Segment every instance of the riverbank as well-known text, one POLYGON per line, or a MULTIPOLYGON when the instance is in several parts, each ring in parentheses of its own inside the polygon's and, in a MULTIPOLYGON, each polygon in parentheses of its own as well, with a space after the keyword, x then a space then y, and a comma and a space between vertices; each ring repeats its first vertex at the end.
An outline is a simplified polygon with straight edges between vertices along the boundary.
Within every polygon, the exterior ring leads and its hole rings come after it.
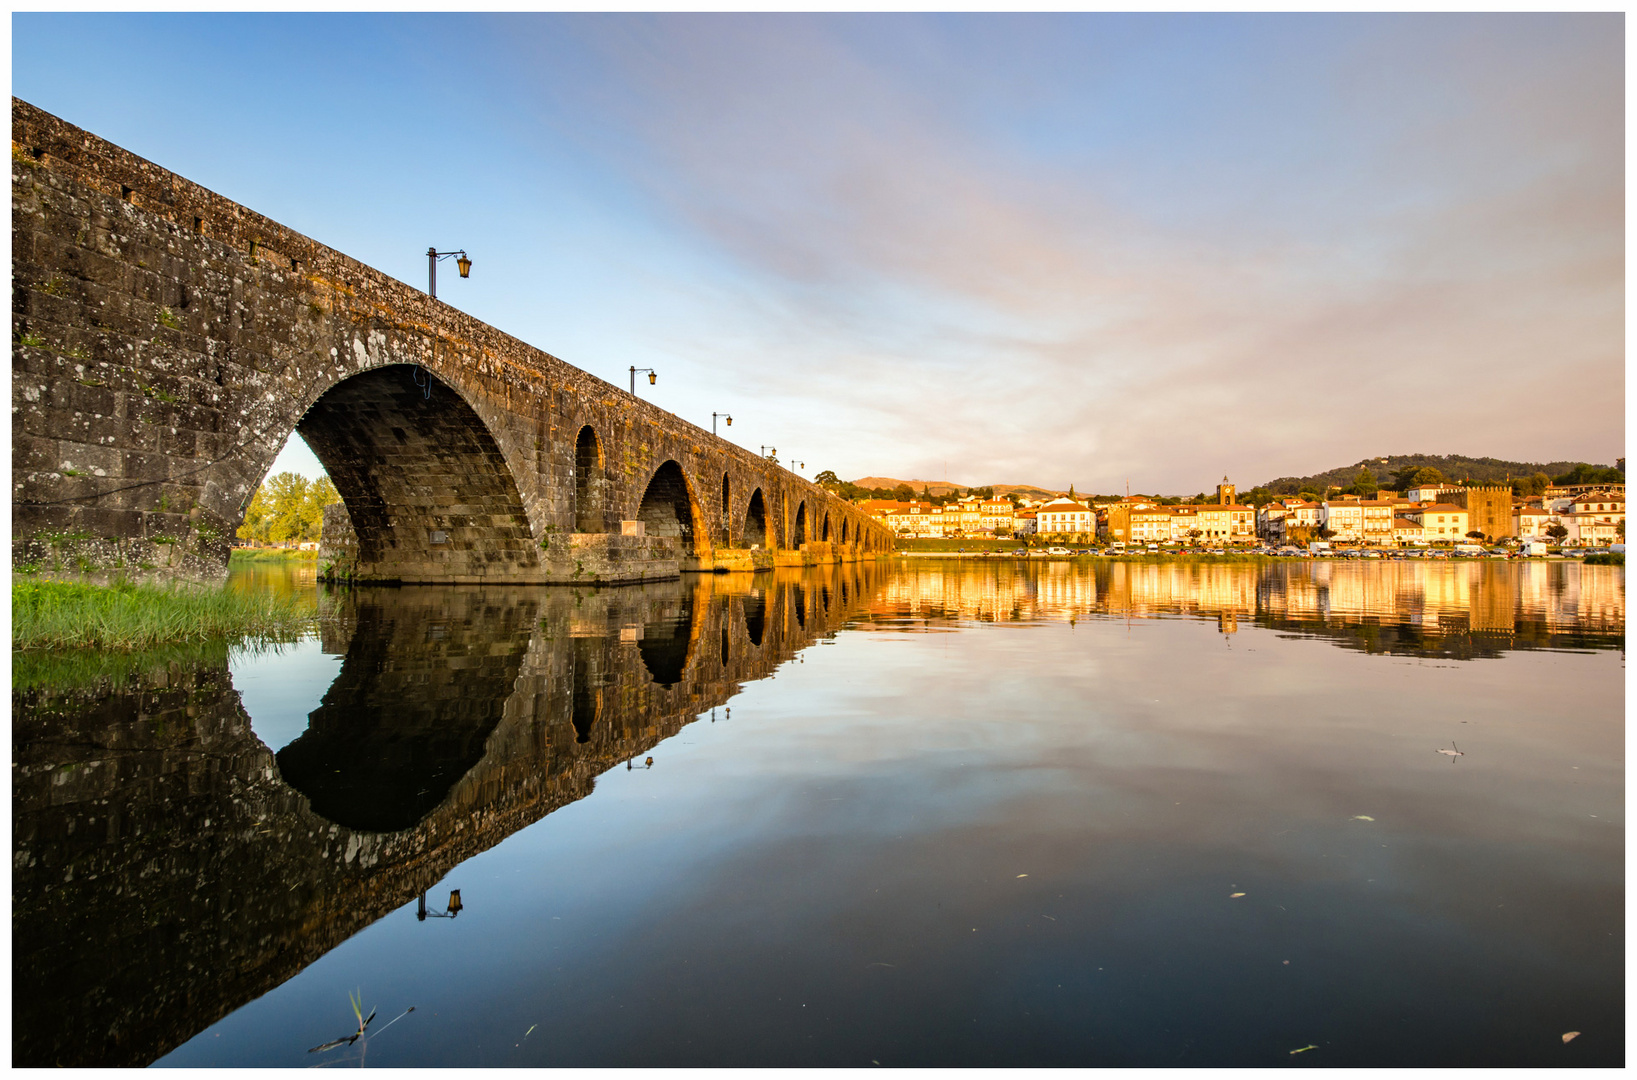
POLYGON ((12 646, 14 650, 42 650, 105 649, 131 651, 164 645, 213 641, 242 642, 272 642, 291 639, 305 629, 311 617, 309 610, 290 596, 177 586, 172 588, 127 583, 100 585, 32 579, 14 580, 12 588, 12 646))
POLYGON ((316 561, 319 553, 316 549, 304 550, 285 548, 241 548, 233 548, 230 554, 230 563, 259 562, 277 562, 301 560, 316 561))

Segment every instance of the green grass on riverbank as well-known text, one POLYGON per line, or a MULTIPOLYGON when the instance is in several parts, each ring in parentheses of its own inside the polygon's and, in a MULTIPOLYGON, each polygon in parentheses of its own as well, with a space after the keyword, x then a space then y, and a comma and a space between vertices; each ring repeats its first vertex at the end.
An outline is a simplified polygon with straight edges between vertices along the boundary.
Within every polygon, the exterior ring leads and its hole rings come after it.
POLYGON ((896 541, 896 549, 903 552, 944 553, 952 554, 982 551, 1000 551, 1011 552, 1023 547, 1022 541, 1011 539, 985 538, 948 539, 944 538, 902 538, 896 541))
POLYGON ((311 612, 291 596, 186 587, 166 588, 125 583, 107 586, 28 579, 14 580, 12 590, 13 650, 62 649, 138 650, 164 645, 218 640, 264 642, 288 640, 306 628, 311 612))
POLYGON ((318 556, 317 550, 303 550, 283 548, 234 548, 230 554, 230 563, 253 562, 276 562, 296 560, 316 560, 318 556))

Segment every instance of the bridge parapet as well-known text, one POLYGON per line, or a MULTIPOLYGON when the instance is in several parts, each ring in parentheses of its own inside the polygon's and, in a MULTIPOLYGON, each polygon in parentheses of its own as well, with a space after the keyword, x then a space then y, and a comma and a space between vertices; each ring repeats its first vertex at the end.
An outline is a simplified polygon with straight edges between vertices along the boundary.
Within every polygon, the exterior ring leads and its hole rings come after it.
POLYGON ((585 557, 566 558, 562 540, 577 535, 614 536, 623 520, 644 520, 648 537, 669 540, 638 557, 625 545, 594 540, 580 547, 605 553, 595 580, 632 580, 744 564, 743 552, 796 552, 830 528, 845 541, 827 556, 842 561, 881 555, 893 545, 885 526, 809 481, 334 250, 13 98, 13 558, 51 569, 84 565, 183 577, 219 577, 248 501, 292 430, 299 431, 326 467, 345 501, 355 540, 356 580, 514 583, 584 581, 585 557))

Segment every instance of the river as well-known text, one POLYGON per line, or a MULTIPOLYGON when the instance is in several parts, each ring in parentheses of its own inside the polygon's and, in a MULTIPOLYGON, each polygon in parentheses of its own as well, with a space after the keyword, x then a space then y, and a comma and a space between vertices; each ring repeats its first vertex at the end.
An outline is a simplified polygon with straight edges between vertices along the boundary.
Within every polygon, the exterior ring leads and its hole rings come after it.
POLYGON ((306 564, 235 572, 232 588, 292 590, 313 605, 315 632, 277 650, 186 650, 127 662, 100 674, 14 671, 13 1064, 216 1066, 1391 1066, 1624 1064, 1624 569, 1547 563, 1273 563, 902 560, 818 570, 710 576, 619 589, 430 587, 323 590, 306 564), (351 998, 377 1017, 359 1040, 314 1051, 359 1029, 351 998))

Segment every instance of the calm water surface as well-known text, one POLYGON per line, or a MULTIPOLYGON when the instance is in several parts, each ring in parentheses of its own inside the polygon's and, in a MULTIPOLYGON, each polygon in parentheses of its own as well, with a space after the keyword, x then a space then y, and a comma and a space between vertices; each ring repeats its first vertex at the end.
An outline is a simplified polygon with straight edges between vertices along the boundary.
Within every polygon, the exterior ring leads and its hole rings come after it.
POLYGON ((235 587, 295 589, 315 604, 318 631, 282 651, 162 659, 112 682, 14 682, 14 1060, 17 1064, 654 1066, 843 1065, 1619 1065, 1624 1063, 1624 571, 1552 564, 1032 564, 909 560, 876 566, 724 576, 613 590, 415 588, 322 592, 300 572, 259 570, 235 587), (314 1054, 308 1050, 356 1029, 349 992, 379 1013, 365 1041, 314 1054))

